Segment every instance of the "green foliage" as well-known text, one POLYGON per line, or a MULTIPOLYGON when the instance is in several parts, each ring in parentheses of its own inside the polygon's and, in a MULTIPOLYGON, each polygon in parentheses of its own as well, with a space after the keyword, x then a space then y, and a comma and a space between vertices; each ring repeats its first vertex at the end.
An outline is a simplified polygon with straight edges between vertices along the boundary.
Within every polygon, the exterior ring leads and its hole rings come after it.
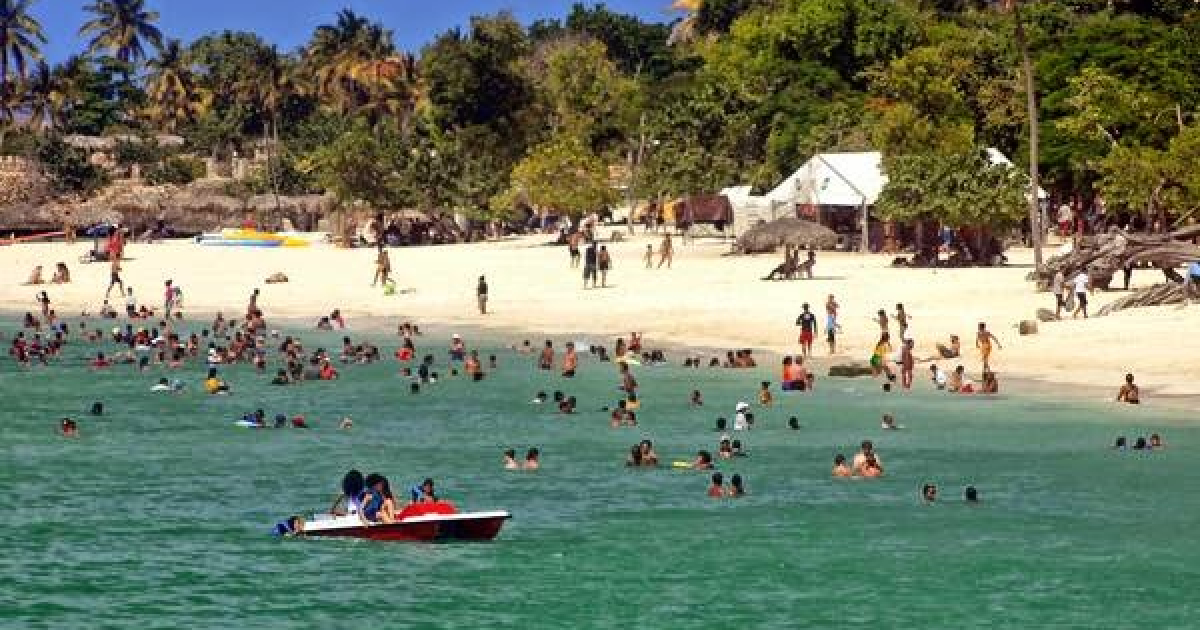
POLYGON ((158 145, 152 137, 141 137, 138 141, 129 141, 121 140, 116 143, 113 153, 117 164, 127 167, 135 164, 144 166, 158 163, 166 157, 167 151, 158 145))
POLYGON ((109 179, 103 169, 90 163, 85 152, 71 147, 56 136, 47 136, 42 138, 37 147, 36 156, 39 161, 52 189, 59 194, 90 194, 107 185, 109 179))
POLYGON ((393 205, 397 198, 400 186, 396 161, 398 153, 388 150, 388 142, 361 124, 342 135, 328 145, 317 150, 311 157, 311 165, 317 182, 346 206, 361 201, 375 208, 385 208, 393 205))
POLYGON ((1013 167, 992 164, 982 150, 963 153, 932 153, 898 156, 886 159, 885 168, 889 180, 875 206, 876 214, 886 219, 898 221, 932 220, 954 227, 969 227, 982 226, 995 230, 1013 227, 1025 216, 1027 205, 1025 195, 1029 185, 1028 180, 1013 167))
POLYGON ((577 217, 609 206, 617 201, 616 191, 611 187, 607 166, 577 137, 561 136, 537 147, 513 169, 510 189, 493 200, 491 206, 498 208, 513 208, 523 202, 541 208, 550 209, 577 217))
POLYGON ((184 156, 171 156, 149 168, 145 174, 146 181, 153 185, 186 185, 205 176, 206 168, 204 162, 200 160, 184 156))

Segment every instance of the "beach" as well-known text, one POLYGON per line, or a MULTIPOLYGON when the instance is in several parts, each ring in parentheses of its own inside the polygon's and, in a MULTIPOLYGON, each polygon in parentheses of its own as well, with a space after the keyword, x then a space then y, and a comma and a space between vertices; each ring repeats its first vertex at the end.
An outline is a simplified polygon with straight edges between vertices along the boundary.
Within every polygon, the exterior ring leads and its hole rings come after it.
MULTIPOLYGON (((731 241, 704 238, 687 245, 676 242, 674 268, 645 269, 642 256, 648 243, 658 248, 660 235, 634 237, 606 244, 614 260, 608 288, 583 290, 581 269, 569 269, 566 247, 545 246, 553 237, 538 235, 478 244, 390 249, 398 290, 395 296, 371 287, 375 256, 374 249, 201 247, 189 241, 128 245, 122 276, 141 302, 161 311, 163 284, 169 278, 183 290, 189 319, 211 319, 216 312, 240 316, 253 287, 262 289, 260 304, 269 317, 312 319, 340 308, 353 331, 356 323, 404 321, 538 339, 547 335, 584 338, 610 346, 617 336, 643 331, 649 347, 675 345, 715 349, 752 348, 764 357, 798 353, 796 317, 807 301, 822 323, 814 348, 819 368, 832 363, 865 362, 879 333, 873 314, 881 308, 892 314, 898 302, 906 305, 919 358, 932 356, 951 333, 961 336, 963 359, 939 362, 947 370, 960 363, 978 379, 981 361, 973 346, 976 324, 985 321, 1003 345, 992 357, 1003 386, 1007 379, 1040 382, 1067 395, 1102 387, 1115 391, 1127 372, 1135 373, 1146 403, 1168 399, 1188 405, 1200 399, 1200 386, 1187 362, 1200 354, 1200 337, 1180 333, 1200 326, 1200 306, 1132 309, 1109 316, 1039 324, 1038 335, 1018 336, 1018 322, 1035 318, 1037 308, 1054 308, 1052 295, 1036 292, 1025 278, 1032 266, 1032 250, 1009 250, 1010 265, 996 268, 930 269, 891 268, 892 256, 819 252, 814 280, 760 281, 779 261, 780 255, 728 256, 731 241), (824 340, 824 302, 831 293, 841 305, 839 354, 830 358, 824 340), (478 315, 474 290, 479 276, 486 275, 490 288, 489 315, 478 315), (290 277, 287 284, 264 284, 265 278, 279 271, 290 277)), ((107 263, 78 264, 90 241, 73 244, 28 244, 0 247, 0 263, 12 271, 0 289, 0 310, 36 312, 35 293, 46 290, 60 316, 75 317, 85 308, 97 312, 110 276, 107 263), (33 265, 43 265, 47 279, 57 261, 68 263, 74 280, 70 285, 21 286, 33 265)), ((1090 300, 1092 313, 1126 293, 1122 291, 1096 292, 1090 300)), ((1133 288, 1161 281, 1161 273, 1142 269, 1133 275, 1133 288)), ((123 302, 113 291, 112 306, 123 312, 123 302)), ((601 237, 624 229, 603 227, 601 237)))

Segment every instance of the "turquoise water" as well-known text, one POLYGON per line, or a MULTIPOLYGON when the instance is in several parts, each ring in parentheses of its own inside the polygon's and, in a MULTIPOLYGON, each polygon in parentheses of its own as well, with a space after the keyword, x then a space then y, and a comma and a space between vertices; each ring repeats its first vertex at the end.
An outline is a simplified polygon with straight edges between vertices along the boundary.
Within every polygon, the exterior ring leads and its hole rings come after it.
MULTIPOLYGON (((12 506, 0 515, 0 625, 56 628, 141 627, 620 628, 746 627, 1027 628, 1196 627, 1200 507, 1193 453, 1200 438, 1184 417, 1152 410, 1011 398, 953 398, 929 392, 885 395, 871 381, 823 381, 815 395, 778 396, 772 409, 756 409, 757 429, 740 435, 751 455, 721 469, 745 476, 750 495, 737 501, 706 499, 707 474, 669 470, 628 470, 622 464, 631 443, 652 438, 663 460, 686 458, 702 447, 716 452, 715 422, 774 372, 640 368, 644 402, 638 429, 611 430, 599 407, 613 402, 617 380, 611 366, 584 361, 581 377, 571 383, 533 370, 532 359, 497 350, 502 365, 483 384, 450 379, 410 396, 394 362, 342 368, 343 381, 273 388, 249 366, 222 370, 236 391, 232 397, 207 397, 200 392, 201 367, 137 374, 128 366, 92 373, 80 359, 98 348, 76 343, 57 367, 18 370, 9 359, 0 363, 0 394, 6 402, 1 429, 0 490, 12 506), (267 530, 283 516, 327 507, 343 472, 350 467, 387 474, 398 487, 432 475, 443 494, 468 510, 507 509, 515 515, 495 543, 430 545, 332 540, 277 540, 267 530), (888 474, 878 481, 832 481, 827 474, 834 453, 852 454, 863 438, 874 440, 888 474), (313 430, 254 431, 231 427, 233 419, 256 408, 309 417, 313 430), (537 389, 562 389, 579 397, 583 413, 567 418, 527 404, 537 389), (1162 432, 1170 448, 1153 454, 1116 453, 1106 448, 1117 434, 1134 435, 1162 432), (542 471, 503 472, 501 450, 542 448, 542 471), (187 378, 191 389, 181 396, 149 394, 148 388, 163 374, 187 378), (81 439, 55 437, 55 423, 63 414, 80 419, 81 439), (944 500, 931 507, 916 501, 924 481, 938 482, 944 500), (983 504, 969 507, 959 499, 966 483, 979 487, 983 504), (881 432, 879 415, 894 412, 905 431, 881 432), (704 390, 707 407, 691 410, 686 403, 691 388, 704 390), (83 415, 94 399, 104 401, 108 413, 99 419, 83 415), (333 428, 342 414, 355 418, 353 431, 333 428), (800 416, 803 430, 785 429, 788 415, 800 416)), ((422 351, 444 356, 441 338, 424 340, 422 351)), ((308 345, 338 346, 333 336, 307 336, 308 345)))

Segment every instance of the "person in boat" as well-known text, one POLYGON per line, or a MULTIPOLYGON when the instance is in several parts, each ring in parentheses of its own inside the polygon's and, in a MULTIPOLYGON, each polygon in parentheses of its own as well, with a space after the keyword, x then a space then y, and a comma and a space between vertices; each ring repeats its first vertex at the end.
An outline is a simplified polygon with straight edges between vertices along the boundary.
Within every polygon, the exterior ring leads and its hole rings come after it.
POLYGON ((361 504, 362 508, 360 513, 364 521, 371 523, 387 523, 394 522, 394 500, 389 511, 388 499, 392 498, 387 478, 377 473, 370 473, 365 480, 365 488, 362 493, 361 504))
POLYGON ((437 503, 439 500, 436 494, 434 481, 430 478, 426 478, 419 486, 416 486, 412 489, 413 503, 437 503))
POLYGON ((332 515, 339 516, 359 513, 361 509, 361 500, 365 484, 363 474, 356 469, 352 469, 344 475, 341 486, 342 491, 336 498, 329 511, 332 515))

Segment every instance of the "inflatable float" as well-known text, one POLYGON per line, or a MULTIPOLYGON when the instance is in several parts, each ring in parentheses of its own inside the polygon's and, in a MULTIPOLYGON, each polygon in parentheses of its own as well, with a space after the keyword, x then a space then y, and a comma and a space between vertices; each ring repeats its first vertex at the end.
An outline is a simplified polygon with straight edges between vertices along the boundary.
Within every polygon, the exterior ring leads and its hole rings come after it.
POLYGON ((310 240, 290 235, 266 232, 250 229, 225 229, 218 233, 204 234, 196 238, 197 244, 205 246, 273 247, 306 247, 310 245, 310 240))

